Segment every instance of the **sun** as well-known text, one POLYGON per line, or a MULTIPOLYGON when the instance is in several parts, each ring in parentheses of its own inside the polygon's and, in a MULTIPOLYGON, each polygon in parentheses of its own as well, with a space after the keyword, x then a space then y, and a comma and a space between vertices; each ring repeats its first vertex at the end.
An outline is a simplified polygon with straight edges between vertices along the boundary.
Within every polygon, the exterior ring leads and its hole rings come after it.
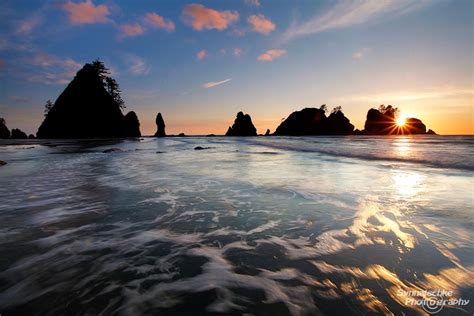
POLYGON ((401 116, 397 118, 396 121, 396 125, 400 127, 404 126, 406 122, 406 117, 403 117, 401 116))

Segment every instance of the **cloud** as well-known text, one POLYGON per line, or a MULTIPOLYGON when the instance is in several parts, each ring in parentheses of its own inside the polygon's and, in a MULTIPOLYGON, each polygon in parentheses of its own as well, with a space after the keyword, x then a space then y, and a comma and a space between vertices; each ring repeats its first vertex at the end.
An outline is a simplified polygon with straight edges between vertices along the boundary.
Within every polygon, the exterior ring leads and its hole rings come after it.
POLYGON ((379 21, 383 17, 388 16, 392 17, 409 13, 419 9, 431 3, 432 2, 428 0, 339 0, 334 5, 323 13, 315 16, 309 20, 303 23, 293 23, 285 32, 282 36, 282 41, 288 41, 298 37, 331 30, 336 29, 344 28, 369 22, 379 21))
POLYGON ((166 19, 159 15, 153 12, 152 12, 145 14, 145 21, 149 24, 157 28, 159 28, 167 30, 168 32, 172 32, 175 28, 175 24, 170 20, 166 19))
POLYGON ((41 68, 34 73, 28 76, 27 80, 46 84, 67 84, 74 77, 76 73, 82 66, 81 64, 70 58, 62 58, 44 53, 38 53, 28 62, 33 65, 41 68))
POLYGON ((139 36, 143 34, 144 34, 145 30, 142 26, 136 23, 134 24, 125 24, 120 26, 121 33, 120 36, 123 37, 132 37, 139 36))
POLYGON ((92 0, 86 0, 81 3, 76 3, 69 1, 63 5, 63 9, 69 13, 69 22, 72 24, 85 24, 104 23, 108 21, 109 9, 106 5, 99 5, 95 6, 92 2, 92 0))
POLYGON ((200 31, 204 29, 212 29, 223 30, 227 28, 231 24, 239 20, 239 13, 234 11, 219 11, 212 9, 207 8, 200 4, 189 4, 184 8, 183 13, 184 18, 187 23, 192 25, 193 29, 200 31))
POLYGON ((233 55, 239 57, 240 57, 242 53, 242 49, 237 47, 238 48, 234 48, 233 51, 233 55))
POLYGON ((272 61, 276 59, 284 56, 287 55, 287 51, 286 50, 278 49, 271 49, 262 54, 258 57, 258 60, 261 61, 267 62, 272 61))
POLYGON ((131 54, 129 54, 125 56, 125 60, 129 67, 128 69, 131 74, 135 76, 145 76, 149 74, 151 67, 147 65, 147 64, 141 57, 131 54))
POLYGON ((270 19, 266 18, 263 14, 258 14, 260 15, 252 15, 248 18, 248 22, 251 26, 253 31, 256 32, 266 35, 267 35, 276 29, 275 25, 270 19))
POLYGON ((371 48, 363 48, 354 52, 352 56, 354 60, 355 59, 360 59, 364 58, 367 54, 371 52, 371 48))
POLYGON ((248 5, 253 6, 259 7, 261 5, 259 1, 260 0, 244 0, 244 3, 248 5))
POLYGON ((450 99, 461 96, 474 96, 474 91, 468 87, 437 86, 435 87, 430 87, 422 89, 386 92, 366 95, 359 95, 351 96, 347 99, 365 102, 369 102, 377 104, 388 104, 392 103, 395 104, 403 102, 413 102, 430 99, 431 100, 436 100, 450 98, 450 99))
POLYGON ((41 16, 37 15, 21 21, 18 25, 16 29, 15 33, 23 36, 28 35, 37 27, 41 24, 43 20, 41 16))
POLYGON ((211 82, 205 83, 201 86, 204 88, 209 89, 207 88, 212 88, 217 86, 223 84, 232 80, 232 78, 229 78, 221 81, 215 82, 211 82))
POLYGON ((197 52, 196 56, 198 60, 203 60, 207 55, 207 54, 206 50, 199 50, 201 51, 197 52))

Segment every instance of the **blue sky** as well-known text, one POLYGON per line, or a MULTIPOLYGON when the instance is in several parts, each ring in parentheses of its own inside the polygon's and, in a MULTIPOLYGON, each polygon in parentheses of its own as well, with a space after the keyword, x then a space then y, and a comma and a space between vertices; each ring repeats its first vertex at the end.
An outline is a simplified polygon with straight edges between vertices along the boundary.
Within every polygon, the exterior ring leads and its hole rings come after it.
POLYGON ((263 134, 268 127, 273 131, 283 118, 304 107, 327 104, 329 108, 340 105, 356 127, 362 130, 367 110, 382 103, 398 106, 402 111, 422 119, 428 127, 442 134, 473 133, 473 1, 463 0, 333 1, 248 0, 182 1, 120 1, 116 0, 26 1, 3 1, 0 5, 0 116, 6 118, 9 128, 18 128, 34 134, 43 118, 43 107, 47 99, 55 100, 83 64, 99 58, 105 62, 121 86, 127 109, 137 111, 143 134, 154 134, 156 112, 162 112, 169 132, 191 134, 224 133, 240 110, 250 114, 259 132, 263 134))

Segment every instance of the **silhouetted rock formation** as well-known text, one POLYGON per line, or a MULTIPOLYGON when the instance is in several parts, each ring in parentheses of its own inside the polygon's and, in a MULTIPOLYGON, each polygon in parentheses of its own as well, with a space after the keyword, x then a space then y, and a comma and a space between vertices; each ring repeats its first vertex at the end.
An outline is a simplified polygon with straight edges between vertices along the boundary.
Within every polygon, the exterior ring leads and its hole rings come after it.
POLYGON ((124 123, 125 135, 128 137, 140 137, 141 135, 140 128, 139 130, 140 124, 138 118, 135 112, 134 111, 130 111, 125 115, 124 119, 124 123))
POLYGON ((7 162, 0 160, 0 166, 3 166, 7 164, 7 162))
MULTIPOLYGON (((406 118, 405 122, 402 126, 398 126, 396 121, 399 111, 397 108, 390 105, 386 106, 382 105, 377 109, 371 109, 368 111, 364 130, 360 133, 367 135, 392 135, 415 134, 427 134, 426 127, 421 120, 414 118, 406 118)), ((434 131, 428 132, 430 133, 434 131)))
POLYGON ((427 134, 432 135, 436 135, 438 134, 434 131, 430 129, 425 133, 427 134))
POLYGON ((136 115, 131 114, 127 119, 122 113, 123 101, 120 96, 120 89, 114 79, 108 76, 108 70, 101 61, 96 61, 91 64, 85 64, 83 68, 77 72, 76 76, 68 85, 58 98, 52 107, 49 105, 46 116, 37 133, 38 138, 88 138, 111 137, 137 136, 138 118, 135 123, 136 115))
POLYGON ((28 139, 35 139, 36 138, 33 134, 29 134, 31 135, 28 135, 28 139))
POLYGON ((178 137, 184 137, 187 136, 183 133, 180 133, 179 132, 178 137))
POLYGON ((25 133, 19 129, 12 129, 11 134, 11 138, 14 139, 26 139, 28 138, 26 133, 25 133))
POLYGON ((232 127, 229 127, 227 132, 225 136, 257 136, 257 132, 251 120, 251 117, 247 114, 244 115, 243 112, 238 112, 236 118, 232 127))
POLYGON ((269 136, 270 135, 270 131, 271 130, 267 129, 265 135, 263 136, 269 136))
POLYGON ((5 119, 4 118, 0 118, 0 139, 5 139, 10 138, 10 130, 7 128, 5 119))
POLYGON ((165 127, 165 123, 162 117, 161 113, 158 113, 156 117, 156 120, 157 130, 154 136, 157 137, 164 137, 166 136, 165 127))
POLYGON ((336 107, 328 117, 326 117, 326 106, 324 105, 319 108, 304 108, 303 110, 294 112, 285 120, 279 125, 274 134, 275 135, 301 136, 306 135, 348 135, 352 133, 354 127, 344 115, 340 108, 341 107, 336 107))

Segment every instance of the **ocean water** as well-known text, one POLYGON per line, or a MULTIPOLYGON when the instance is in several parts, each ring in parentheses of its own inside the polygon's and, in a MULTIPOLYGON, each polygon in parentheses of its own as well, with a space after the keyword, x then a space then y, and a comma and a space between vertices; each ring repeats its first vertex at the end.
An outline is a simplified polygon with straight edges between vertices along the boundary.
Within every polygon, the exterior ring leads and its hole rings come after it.
POLYGON ((373 314, 418 315, 438 311, 432 302, 443 302, 437 315, 473 315, 474 301, 464 305, 451 299, 474 300, 474 292, 474 137, 399 136, 393 137, 259 137, 250 138, 194 137, 113 141, 25 141, 0 143, 0 158, 9 164, 0 167, 0 315, 193 315, 214 314, 237 315, 364 315, 373 314))

